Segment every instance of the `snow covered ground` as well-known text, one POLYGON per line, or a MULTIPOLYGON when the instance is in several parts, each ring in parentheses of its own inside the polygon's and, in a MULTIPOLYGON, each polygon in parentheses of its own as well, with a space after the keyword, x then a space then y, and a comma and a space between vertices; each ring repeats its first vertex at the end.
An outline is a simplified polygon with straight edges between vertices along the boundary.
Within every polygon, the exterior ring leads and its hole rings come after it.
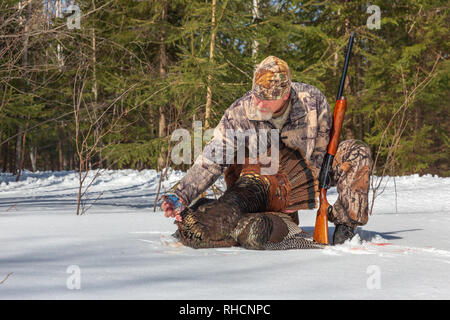
MULTIPOLYGON (((374 212, 366 226, 358 229, 358 235, 350 242, 320 250, 252 251, 239 248, 205 249, 197 250, 181 246, 170 237, 176 228, 171 219, 165 219, 161 211, 153 212, 153 204, 160 176, 153 170, 135 171, 134 170, 104 171, 90 188, 92 200, 102 195, 84 216, 75 216, 77 180, 75 172, 25 172, 18 183, 10 174, 0 174, 0 299, 446 299, 450 299, 450 178, 409 176, 394 178, 390 178, 385 191, 375 202, 374 212)), ((306 231, 313 232, 316 210, 300 212, 300 224, 306 231)), ((171 172, 163 187, 164 191, 183 176, 183 172, 171 172)), ((336 199, 336 189, 330 189, 329 194, 330 204, 336 199)), ((330 237, 335 229, 329 224, 330 237)))

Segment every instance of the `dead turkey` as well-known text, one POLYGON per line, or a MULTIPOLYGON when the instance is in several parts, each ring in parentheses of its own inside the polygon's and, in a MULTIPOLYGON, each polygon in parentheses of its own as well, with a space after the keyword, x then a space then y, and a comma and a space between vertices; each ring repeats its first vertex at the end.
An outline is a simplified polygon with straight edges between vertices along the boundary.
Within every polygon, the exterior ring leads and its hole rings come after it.
POLYGON ((197 248, 241 246, 250 249, 282 250, 289 249, 323 248, 313 241, 311 236, 298 227, 298 216, 295 220, 296 210, 302 209, 311 209, 316 207, 317 185, 311 170, 300 152, 288 148, 282 145, 279 150, 279 163, 278 172, 273 175, 261 175, 262 164, 248 164, 248 158, 245 164, 233 164, 225 172, 225 180, 228 188, 218 200, 204 198, 200 199, 181 213, 182 221, 175 222, 178 226, 177 236, 184 245, 197 248), (284 210, 295 210, 295 215, 280 212, 284 210))

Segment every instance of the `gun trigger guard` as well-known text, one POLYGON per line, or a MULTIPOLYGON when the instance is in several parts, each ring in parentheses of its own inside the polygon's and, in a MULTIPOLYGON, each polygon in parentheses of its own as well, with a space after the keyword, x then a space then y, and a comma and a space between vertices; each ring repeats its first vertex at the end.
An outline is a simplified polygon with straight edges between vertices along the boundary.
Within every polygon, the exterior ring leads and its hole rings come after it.
POLYGON ((327 213, 328 217, 331 217, 332 215, 332 211, 333 207, 331 204, 327 209, 327 213))

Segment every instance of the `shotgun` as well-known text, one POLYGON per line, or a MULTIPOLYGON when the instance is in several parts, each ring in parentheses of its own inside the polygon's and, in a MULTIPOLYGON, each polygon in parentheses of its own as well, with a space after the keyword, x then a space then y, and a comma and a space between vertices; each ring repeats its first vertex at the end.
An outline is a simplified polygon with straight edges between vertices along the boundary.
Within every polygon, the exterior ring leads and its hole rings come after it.
POLYGON ((338 93, 333 114, 333 121, 330 134, 330 140, 327 148, 327 152, 324 157, 319 178, 319 195, 320 205, 318 210, 316 219, 313 239, 320 244, 329 244, 328 233, 328 214, 332 207, 328 202, 326 197, 330 184, 329 174, 332 166, 333 160, 337 150, 339 137, 340 135, 346 109, 346 100, 342 95, 351 51, 354 38, 354 32, 352 32, 349 41, 344 65, 338 93))

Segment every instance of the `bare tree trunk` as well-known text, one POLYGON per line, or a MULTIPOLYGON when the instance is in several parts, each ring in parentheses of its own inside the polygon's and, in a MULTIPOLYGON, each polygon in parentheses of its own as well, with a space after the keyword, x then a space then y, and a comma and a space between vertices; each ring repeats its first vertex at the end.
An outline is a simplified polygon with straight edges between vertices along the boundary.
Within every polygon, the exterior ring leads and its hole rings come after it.
MULTIPOLYGON (((165 38, 165 28, 162 26, 160 36, 159 57, 159 75, 163 80, 167 75, 168 60, 167 56, 165 42, 164 44, 165 38)), ((162 137, 166 136, 167 130, 167 126, 166 111, 164 106, 159 106, 159 124, 158 137, 162 137)), ((167 0, 162 0, 162 7, 161 20, 164 24, 167 19, 167 0)), ((158 170, 164 166, 164 159, 162 153, 161 153, 158 158, 157 162, 158 170)))
POLYGON ((76 171, 78 167, 77 160, 77 154, 75 153, 73 153, 73 161, 72 159, 73 166, 73 170, 76 171))
MULTIPOLYGON (((22 67, 27 78, 28 54, 29 41, 30 19, 32 11, 32 2, 28 2, 23 5, 27 6, 26 11, 26 16, 24 20, 21 20, 21 25, 24 21, 25 26, 24 27, 24 33, 25 35, 23 43, 22 67)), ((16 140, 16 153, 14 169, 14 174, 18 174, 16 181, 18 181, 20 177, 20 173, 22 161, 22 157, 23 153, 22 151, 24 148, 23 144, 25 140, 23 136, 23 126, 19 124, 18 130, 18 134, 16 140)), ((29 81, 28 77, 26 81, 28 85, 24 87, 24 93, 28 89, 29 81)), ((20 2, 19 7, 23 6, 20 2)))
POLYGON ((74 170, 74 166, 73 159, 71 156, 69 159, 68 166, 68 170, 74 170))
POLYGON ((63 156, 63 141, 62 134, 62 130, 59 126, 58 131, 58 146, 59 170, 60 171, 64 170, 63 161, 64 163, 63 156))
MULTIPOLYGON (((92 57, 93 77, 93 84, 92 91, 94 95, 94 101, 95 105, 94 108, 96 108, 97 107, 98 97, 97 76, 96 78, 96 39, 95 28, 92 28, 92 57)), ((94 8, 95 10, 95 6, 94 4, 94 8)))
POLYGON ((63 153, 63 170, 70 170, 69 159, 68 161, 66 153, 63 153))
MULTIPOLYGON (((252 21, 253 23, 257 22, 260 18, 259 7, 259 0, 253 0, 252 11, 253 20, 252 21)), ((258 53, 259 43, 257 40, 253 40, 252 45, 252 54, 253 62, 256 63, 256 58, 258 53)))
POLYGON ((212 70, 211 70, 214 59, 215 38, 216 34, 216 0, 212 0, 211 19, 211 36, 209 56, 209 64, 210 68, 207 80, 207 93, 205 111, 205 128, 209 128, 210 126, 211 109, 212 103, 212 92, 211 88, 212 76, 212 70))
POLYGON ((20 178, 24 162, 25 155, 26 137, 28 129, 29 121, 31 116, 29 113, 25 128, 25 130, 22 135, 22 139, 21 146, 19 161, 20 161, 17 174, 16 181, 16 182, 20 180, 20 178))
POLYGON ((166 135, 167 127, 165 112, 164 107, 160 105, 159 110, 160 115, 159 122, 159 126, 158 135, 159 137, 163 137, 166 135))
POLYGON ((30 158, 32 169, 33 172, 37 171, 37 166, 36 162, 37 156, 37 148, 36 146, 32 146, 30 149, 30 158))
MULTIPOLYGON (((416 133, 419 132, 420 124, 420 108, 418 107, 417 106, 413 112, 414 114, 414 128, 416 133)), ((412 149, 413 152, 417 152, 418 150, 416 145, 414 143, 412 149)))
MULTIPOLYGON (((165 78, 167 74, 168 59, 167 56, 165 42, 164 44, 165 38, 165 30, 164 26, 161 30, 160 36, 159 57, 159 74, 161 78, 165 78)), ((167 127, 165 111, 163 105, 159 109, 160 114, 159 127, 159 137, 163 137, 166 135, 167 127)), ((164 24, 167 19, 167 0, 162 1, 162 7, 161 20, 164 24)))
POLYGON ((10 172, 14 172, 15 164, 15 159, 14 154, 9 154, 8 157, 9 157, 8 168, 10 172))
POLYGON ((7 141, 1 146, 3 150, 2 149, 3 157, 3 165, 2 170, 3 172, 7 172, 8 158, 8 153, 9 147, 8 149, 9 141, 7 141))
MULTIPOLYGON (((84 85, 82 84, 78 90, 80 91, 78 92, 74 89, 74 98, 73 102, 74 110, 75 134, 75 139, 76 155, 78 162, 78 166, 77 170, 79 183, 78 190, 77 199, 76 216, 80 215, 81 203, 82 197, 83 177, 84 151, 85 153, 83 138, 82 140, 80 129, 80 107, 82 99, 84 85)), ((75 78, 75 82, 76 84, 78 74, 75 78)), ((74 157, 75 160, 75 154, 74 157)))
MULTIPOLYGON (((58 67, 61 72, 63 67, 64 63, 62 48, 61 44, 59 43, 57 43, 56 48, 56 56, 58 63, 58 67)), ((55 10, 56 18, 60 18, 59 19, 63 18, 62 9, 62 0, 57 0, 56 2, 56 6, 55 10)))
MULTIPOLYGON (((26 69, 28 62, 28 45, 29 19, 31 12, 31 3, 22 4, 20 1, 19 7, 27 5, 26 12, 26 18, 20 22, 20 24, 25 23, 24 30, 25 37, 24 38, 23 45, 22 66, 26 74, 26 69)), ((19 124, 18 131, 17 129, 18 134, 16 138, 16 147, 15 152, 16 154, 15 159, 14 170, 13 174, 17 174, 19 172, 20 162, 21 164, 22 146, 23 126, 19 124)), ((24 92, 25 90, 28 88, 24 88, 24 92)), ((28 79, 27 82, 28 84, 28 79)))
POLYGON ((14 168, 13 174, 16 175, 18 172, 21 160, 22 148, 23 126, 19 125, 18 129, 18 133, 16 139, 15 157, 14 168))
MULTIPOLYGON (((96 67, 96 40, 95 26, 91 29, 92 59, 93 81, 92 91, 94 96, 94 103, 93 110, 95 117, 96 124, 94 130, 94 140, 97 141, 101 133, 102 123, 104 121, 98 121, 97 111, 98 107, 98 85, 96 67)), ((102 158, 100 150, 99 155, 98 167, 102 167, 102 158)), ((92 0, 92 4, 93 10, 96 10, 95 0, 92 0)), ((99 147, 101 151, 103 142, 99 141, 99 147)))
POLYGON ((415 109, 414 116, 414 122, 415 132, 418 132, 419 128, 420 130, 421 122, 421 112, 420 114, 421 109, 420 107, 416 107, 415 109))

